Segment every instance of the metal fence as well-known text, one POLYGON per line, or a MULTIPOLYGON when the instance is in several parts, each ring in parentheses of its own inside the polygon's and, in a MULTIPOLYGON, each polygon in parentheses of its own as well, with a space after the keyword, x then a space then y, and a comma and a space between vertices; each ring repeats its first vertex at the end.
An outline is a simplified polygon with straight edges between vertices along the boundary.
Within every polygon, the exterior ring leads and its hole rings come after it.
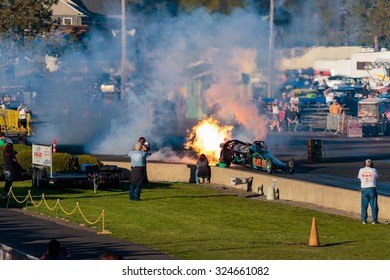
POLYGON ((328 131, 330 132, 334 132, 335 134, 339 133, 343 133, 347 132, 346 127, 348 123, 352 118, 352 116, 344 114, 335 115, 330 113, 327 115, 326 128, 324 132, 328 131))
POLYGON ((11 247, 7 246, 3 244, 0 244, 0 260, 37 260, 38 258, 22 252, 11 247))

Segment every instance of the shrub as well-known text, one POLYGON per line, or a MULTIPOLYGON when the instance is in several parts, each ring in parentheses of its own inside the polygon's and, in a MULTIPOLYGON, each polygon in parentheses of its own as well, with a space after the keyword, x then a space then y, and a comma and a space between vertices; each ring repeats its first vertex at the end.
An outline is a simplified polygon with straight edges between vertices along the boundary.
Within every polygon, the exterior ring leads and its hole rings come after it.
POLYGON ((14 144, 13 147, 15 152, 18 153, 25 150, 30 150, 30 152, 32 151, 32 147, 27 145, 21 144, 14 144))
MULTIPOLYGON (((56 153, 52 155, 53 167, 53 172, 69 172, 74 170, 74 164, 72 155, 65 153, 56 153)), ((18 152, 16 156, 19 164, 24 171, 30 172, 32 168, 32 148, 28 146, 24 146, 26 147, 20 147, 18 152)))
POLYGON ((32 149, 30 148, 28 149, 23 149, 16 154, 16 157, 19 164, 24 171, 30 172, 32 168, 32 149))
MULTIPOLYGON (((74 171, 76 167, 74 158, 71 154, 65 153, 56 153, 52 155, 53 173, 70 172, 74 171)), ((30 172, 32 168, 32 147, 27 145, 19 144, 14 144, 14 148, 16 155, 16 157, 21 169, 26 172, 30 172)), ((84 164, 97 164, 100 168, 103 164, 94 157, 90 155, 80 155, 76 158, 78 159, 78 164, 80 167, 84 164)), ((4 165, 3 154, 5 146, 0 146, 0 178, 3 178, 3 167, 4 165)))
POLYGON ((78 158, 78 164, 80 168, 84 164, 94 164, 99 166, 100 168, 103 165, 102 162, 99 161, 94 157, 90 155, 80 155, 76 158, 78 158))
POLYGON ((75 166, 74 165, 73 155, 66 153, 54 153, 52 157, 52 163, 53 173, 69 172, 74 171, 75 166))

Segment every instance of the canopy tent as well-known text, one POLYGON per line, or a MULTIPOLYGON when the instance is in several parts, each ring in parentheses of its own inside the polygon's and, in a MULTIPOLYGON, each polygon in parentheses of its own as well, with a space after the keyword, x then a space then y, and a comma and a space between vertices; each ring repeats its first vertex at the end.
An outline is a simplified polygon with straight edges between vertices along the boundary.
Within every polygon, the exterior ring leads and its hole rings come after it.
POLYGON ((373 68, 390 68, 390 58, 380 58, 376 60, 369 65, 373 68))

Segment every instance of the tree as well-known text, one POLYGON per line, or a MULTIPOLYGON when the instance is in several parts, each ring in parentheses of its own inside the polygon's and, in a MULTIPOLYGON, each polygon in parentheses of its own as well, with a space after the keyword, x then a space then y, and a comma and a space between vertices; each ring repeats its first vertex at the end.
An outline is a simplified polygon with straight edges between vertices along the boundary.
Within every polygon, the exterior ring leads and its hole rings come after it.
POLYGON ((3 0, 1 4, 0 15, 1 24, 0 25, 0 33, 2 34, 2 38, 9 38, 19 39, 28 36, 34 37, 45 32, 49 31, 53 22, 52 18, 52 5, 58 3, 58 0, 32 0, 28 1, 22 0, 3 0))
POLYGON ((362 44, 372 45, 375 49, 379 50, 379 45, 389 45, 390 29, 390 23, 389 19, 390 11, 388 0, 348 0, 346 4, 347 8, 353 16, 350 19, 350 25, 354 26, 354 32, 357 36, 356 41, 362 44))
POLYGON ((197 0, 179 0, 180 4, 181 7, 185 10, 192 10, 200 7, 204 7, 206 8, 211 12, 219 12, 225 14, 229 14, 233 9, 238 7, 241 8, 245 6, 246 2, 245 0, 205 0, 201 1, 197 0))
POLYGON ((1 42, 0 51, 0 66, 5 67, 13 67, 15 60, 18 56, 25 56, 25 51, 29 48, 33 50, 34 46, 28 42, 33 42, 35 38, 49 31, 53 22, 51 18, 52 14, 52 5, 58 3, 58 0, 31 0, 27 1, 23 0, 2 0, 0 3, 0 38, 1 42), (22 48, 24 51, 20 51, 22 48))
POLYGON ((172 15, 176 15, 179 9, 186 11, 191 11, 195 9, 203 7, 207 9, 211 12, 218 12, 226 14, 230 13, 234 8, 239 7, 244 7, 247 0, 126 0, 126 4, 127 2, 134 11, 150 14, 154 12, 160 12, 167 11, 172 15))
POLYGON ((130 10, 136 13, 140 13, 144 15, 150 15, 157 12, 161 13, 166 12, 170 15, 177 15, 177 11, 179 6, 179 0, 125 0, 125 2, 130 10))
POLYGON ((372 29, 374 38, 374 45, 375 49, 378 49, 380 44, 388 46, 389 45, 390 31, 390 22, 389 18, 390 14, 390 5, 387 1, 378 1, 375 9, 372 10, 371 15, 368 24, 372 29))

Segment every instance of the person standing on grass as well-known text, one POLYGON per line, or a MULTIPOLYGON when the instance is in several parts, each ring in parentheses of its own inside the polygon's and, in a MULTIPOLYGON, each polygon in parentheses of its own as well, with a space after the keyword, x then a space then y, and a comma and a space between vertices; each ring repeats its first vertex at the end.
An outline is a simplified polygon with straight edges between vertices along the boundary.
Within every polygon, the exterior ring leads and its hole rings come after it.
MULTIPOLYGON (((141 143, 141 149, 142 149, 148 152, 149 155, 151 155, 151 148, 149 142, 146 141, 145 137, 139 137, 139 138, 138 142, 141 143)), ((145 166, 144 170, 145 172, 144 179, 144 183, 148 185, 149 185, 149 179, 148 181, 147 170, 146 163, 145 161, 145 166)))
POLYGON ((13 144, 11 143, 7 143, 4 149, 3 158, 4 162, 3 173, 5 177, 5 182, 3 194, 6 199, 8 195, 13 183, 13 179, 15 174, 15 168, 17 161, 15 153, 13 149, 13 144))
POLYGON ((133 201, 140 201, 141 187, 144 182, 146 163, 146 159, 149 155, 148 149, 139 142, 135 142, 134 149, 127 154, 130 158, 131 165, 130 182, 129 199, 133 201))
POLYGON ((361 199, 361 220, 364 225, 367 221, 367 213, 368 205, 370 205, 372 214, 372 224, 378 224, 378 212, 379 210, 377 202, 376 179, 377 181, 378 175, 377 171, 374 167, 373 163, 370 159, 366 159, 364 165, 364 167, 360 169, 358 174, 358 178, 361 182, 361 192, 362 190, 361 199))

